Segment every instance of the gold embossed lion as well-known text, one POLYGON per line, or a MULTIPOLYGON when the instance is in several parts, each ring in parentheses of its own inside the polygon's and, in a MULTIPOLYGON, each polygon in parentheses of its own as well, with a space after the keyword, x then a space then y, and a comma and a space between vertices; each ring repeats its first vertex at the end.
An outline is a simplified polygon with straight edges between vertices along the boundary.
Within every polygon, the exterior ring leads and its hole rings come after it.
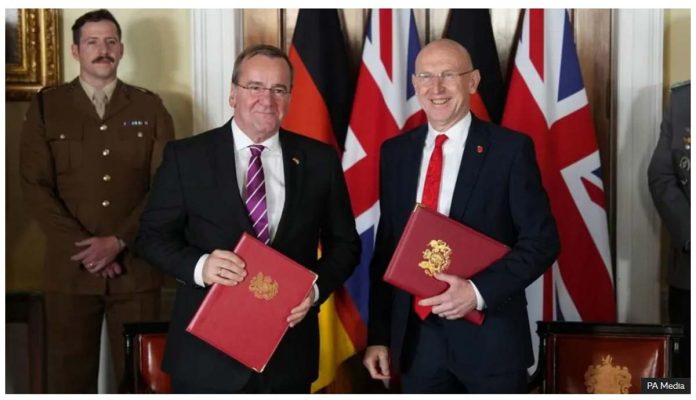
POLYGON ((428 247, 422 252, 423 260, 417 265, 424 270, 425 274, 431 277, 438 273, 444 272, 450 266, 450 258, 452 251, 448 244, 442 240, 431 240, 428 245, 428 247))
POLYGON ((249 290, 253 292, 256 298, 267 300, 270 300, 276 296, 278 291, 278 282, 273 280, 270 276, 264 276, 260 271, 251 281, 249 286, 249 290))

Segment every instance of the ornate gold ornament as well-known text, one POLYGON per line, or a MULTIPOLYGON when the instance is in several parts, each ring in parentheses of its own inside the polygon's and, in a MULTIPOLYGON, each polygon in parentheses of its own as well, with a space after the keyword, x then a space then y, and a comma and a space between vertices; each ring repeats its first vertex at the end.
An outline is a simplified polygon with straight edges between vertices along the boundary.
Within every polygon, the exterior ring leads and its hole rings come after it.
POLYGON ((601 365, 590 365, 584 375, 585 383, 588 393, 601 394, 609 394, 613 393, 620 394, 626 394, 631 386, 631 375, 627 367, 616 366, 612 365, 612 355, 607 355, 601 359, 601 365))
POLYGON ((269 275, 264 276, 260 271, 251 281, 249 286, 249 290, 254 293, 255 297, 259 299, 270 300, 274 298, 277 295, 279 287, 278 282, 273 280, 269 275))
POLYGON ((431 240, 427 248, 422 252, 423 260, 417 265, 423 269, 425 274, 431 277, 438 273, 444 272, 450 266, 450 258, 452 251, 446 242, 442 240, 431 240))

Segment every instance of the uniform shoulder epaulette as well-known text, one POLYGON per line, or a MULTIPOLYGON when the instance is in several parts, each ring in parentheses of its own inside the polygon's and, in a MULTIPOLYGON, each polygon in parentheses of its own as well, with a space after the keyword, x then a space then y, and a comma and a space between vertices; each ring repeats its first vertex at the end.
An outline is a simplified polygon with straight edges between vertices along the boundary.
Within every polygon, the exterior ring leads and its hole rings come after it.
POLYGON ((690 80, 687 80, 673 84, 670 88, 672 90, 678 89, 686 86, 690 85, 690 80))
POLYGON ((43 87, 37 92, 36 96, 41 123, 45 125, 45 119, 44 112, 45 104, 45 99, 44 95, 56 89, 67 86, 70 83, 63 83, 59 84, 43 87))

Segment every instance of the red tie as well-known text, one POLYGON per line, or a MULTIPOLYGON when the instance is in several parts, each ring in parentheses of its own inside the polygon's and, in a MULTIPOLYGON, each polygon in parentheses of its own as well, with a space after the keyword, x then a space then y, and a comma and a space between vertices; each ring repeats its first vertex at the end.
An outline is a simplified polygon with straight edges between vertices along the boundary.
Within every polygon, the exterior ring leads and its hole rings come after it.
MULTIPOLYGON (((435 146, 431 155, 429 162, 425 180, 421 202, 423 205, 436 211, 438 208, 438 201, 441 183, 443 160, 443 144, 449 138, 444 134, 439 134, 435 139, 435 146)), ((415 295, 413 306, 417 315, 423 320, 430 314, 432 306, 421 306, 417 304, 421 298, 415 295)))

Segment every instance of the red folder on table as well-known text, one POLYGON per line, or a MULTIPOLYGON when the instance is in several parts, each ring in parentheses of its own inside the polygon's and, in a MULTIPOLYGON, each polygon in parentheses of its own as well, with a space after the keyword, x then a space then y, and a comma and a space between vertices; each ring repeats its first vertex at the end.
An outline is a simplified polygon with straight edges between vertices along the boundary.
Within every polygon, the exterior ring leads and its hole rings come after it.
POLYGON ((317 278, 314 273, 248 234, 244 233, 233 251, 246 262, 247 275, 244 280, 235 286, 228 286, 213 284, 187 328, 188 332, 196 336, 250 368, 258 372, 262 372, 289 326, 286 321, 291 309, 299 305, 308 294, 317 278))
MULTIPOLYGON (((468 278, 483 270, 509 252, 509 247, 437 212, 418 204, 409 219, 383 278, 387 282, 405 291, 423 298, 431 297, 443 292, 448 288, 448 284, 433 277, 435 273, 442 272, 468 278)), ((484 313, 474 310, 463 317, 471 322, 481 326, 484 319, 484 313)))

